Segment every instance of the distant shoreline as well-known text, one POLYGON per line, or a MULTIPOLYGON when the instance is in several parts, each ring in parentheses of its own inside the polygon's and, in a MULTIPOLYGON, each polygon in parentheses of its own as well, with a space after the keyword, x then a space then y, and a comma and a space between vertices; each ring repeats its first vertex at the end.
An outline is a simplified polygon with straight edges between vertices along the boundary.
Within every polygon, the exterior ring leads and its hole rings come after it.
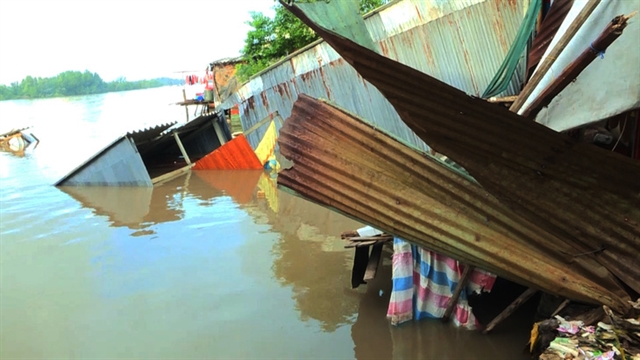
POLYGON ((0 85, 0 101, 7 100, 27 100, 77 96, 101 94, 115 92, 163 87, 173 85, 180 85, 184 83, 184 79, 159 78, 147 80, 131 81, 127 81, 124 77, 111 82, 104 82, 97 73, 73 71, 66 71, 54 77, 48 78, 36 78, 28 76, 20 82, 15 82, 10 85, 0 85))

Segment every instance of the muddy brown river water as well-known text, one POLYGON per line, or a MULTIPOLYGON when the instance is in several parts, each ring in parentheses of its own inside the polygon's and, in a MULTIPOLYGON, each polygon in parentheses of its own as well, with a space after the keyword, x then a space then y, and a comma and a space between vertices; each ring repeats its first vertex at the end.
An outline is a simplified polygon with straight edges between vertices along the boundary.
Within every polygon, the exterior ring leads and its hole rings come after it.
POLYGON ((154 188, 53 188, 52 183, 120 133, 185 116, 182 108, 164 106, 140 108, 139 104, 167 104, 181 98, 181 88, 156 89, 76 98, 0 102, 0 123, 5 127, 30 124, 42 143, 23 154, 0 153, 0 359, 441 359, 527 359, 522 351, 527 340, 528 324, 507 323, 489 336, 457 329, 436 321, 421 321, 392 328, 385 318, 390 288, 390 260, 386 258, 376 280, 363 287, 350 289, 352 252, 344 248, 339 233, 362 226, 354 221, 277 189, 274 178, 261 171, 193 172, 154 188))

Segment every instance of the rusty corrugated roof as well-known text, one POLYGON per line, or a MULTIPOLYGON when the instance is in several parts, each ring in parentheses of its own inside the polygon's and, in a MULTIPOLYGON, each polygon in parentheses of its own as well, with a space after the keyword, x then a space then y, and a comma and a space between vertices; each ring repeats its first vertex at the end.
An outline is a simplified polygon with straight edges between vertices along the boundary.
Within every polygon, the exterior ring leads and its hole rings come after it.
POLYGON ((538 32, 536 35, 529 51, 527 64, 528 70, 528 74, 532 74, 561 25, 573 4, 573 0, 555 0, 549 10, 541 24, 538 32))
MULTIPOLYGON (((402 0, 370 13, 364 21, 370 37, 385 55, 442 80, 470 94, 477 95, 486 88, 507 53, 527 9, 528 1, 476 0, 443 1, 438 0, 402 0)), ((355 113, 381 128, 424 150, 429 149, 402 121, 391 105, 376 88, 360 77, 327 43, 318 42, 286 58, 252 78, 222 104, 222 108, 231 108, 238 103, 243 127, 247 129, 277 110, 284 118, 289 116, 292 107, 299 94, 306 94, 318 98, 326 98, 355 113)), ((506 95, 517 94, 524 79, 525 69, 524 60, 515 75, 506 95)), ((246 137, 255 149, 263 134, 262 130, 246 137)))
POLYGON ((295 5, 292 10, 309 25, 366 79, 379 89, 393 105, 404 121, 421 139, 462 166, 490 193, 515 212, 578 250, 576 258, 585 253, 593 253, 600 263, 636 292, 640 292, 640 191, 640 162, 587 144, 577 142, 540 124, 530 121, 504 108, 470 96, 430 76, 364 48, 313 23, 295 5))
POLYGON ((278 183, 310 199, 427 248, 490 271, 516 282, 575 300, 611 305, 619 309, 624 308, 627 296, 611 274, 590 254, 577 258, 572 256, 577 250, 553 235, 520 218, 475 182, 444 166, 432 157, 412 149, 351 115, 314 99, 301 95, 281 131, 279 142, 282 155, 293 161, 293 167, 279 172, 278 183))

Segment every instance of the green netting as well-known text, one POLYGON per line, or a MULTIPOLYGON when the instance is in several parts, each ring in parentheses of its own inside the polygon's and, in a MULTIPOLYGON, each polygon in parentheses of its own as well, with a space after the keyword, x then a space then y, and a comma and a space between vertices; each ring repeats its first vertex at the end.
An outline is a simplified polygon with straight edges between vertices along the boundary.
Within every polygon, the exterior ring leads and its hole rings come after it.
POLYGON ((521 24, 515 39, 499 69, 482 95, 482 99, 498 95, 507 89, 522 54, 526 47, 530 36, 535 26, 539 10, 540 10, 542 0, 531 0, 528 10, 521 24))

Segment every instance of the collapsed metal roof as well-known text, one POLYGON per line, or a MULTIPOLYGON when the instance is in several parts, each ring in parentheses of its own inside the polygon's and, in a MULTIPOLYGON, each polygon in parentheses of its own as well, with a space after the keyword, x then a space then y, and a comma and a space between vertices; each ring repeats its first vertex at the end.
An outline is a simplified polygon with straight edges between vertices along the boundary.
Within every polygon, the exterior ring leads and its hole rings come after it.
POLYGON ((378 54, 314 23, 297 6, 289 8, 326 41, 368 81, 375 86, 393 105, 404 121, 421 139, 465 168, 486 190, 515 213, 575 248, 574 259, 578 259, 585 254, 593 254, 599 262, 634 291, 640 292, 640 268, 637 264, 640 251, 640 162, 573 140, 542 125, 528 120, 502 107, 471 96, 426 74, 378 54))
POLYGON ((572 299, 593 303, 601 303, 620 309, 627 306, 628 296, 605 267, 598 263, 595 254, 574 255, 581 251, 555 235, 516 215, 510 208, 488 193, 473 180, 444 165, 426 154, 412 149, 342 110, 305 96, 301 94, 281 131, 279 142, 282 155, 293 161, 293 167, 279 172, 278 183, 314 201, 427 248, 490 271, 519 283, 572 299))
POLYGON ((164 131, 177 124, 175 121, 170 123, 162 124, 142 129, 131 131, 126 134, 126 136, 133 140, 138 146, 142 144, 153 140, 160 136, 164 131))
POLYGON ((110 186, 151 186, 168 174, 184 173, 184 168, 215 150, 232 137, 223 115, 211 114, 201 116, 185 124, 176 126, 176 122, 154 126, 146 129, 131 131, 119 137, 106 147, 99 151, 55 183, 56 186, 75 185, 110 186))

